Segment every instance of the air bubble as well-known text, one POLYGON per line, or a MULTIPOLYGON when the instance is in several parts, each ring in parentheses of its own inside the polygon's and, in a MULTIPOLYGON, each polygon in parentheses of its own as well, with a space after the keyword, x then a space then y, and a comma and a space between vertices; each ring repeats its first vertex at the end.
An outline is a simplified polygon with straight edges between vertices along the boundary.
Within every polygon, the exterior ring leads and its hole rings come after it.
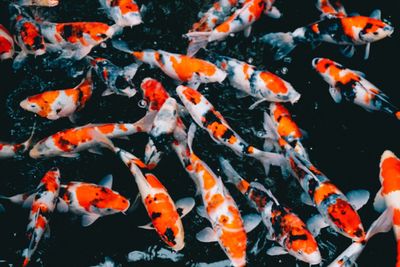
POLYGON ((290 57, 286 57, 282 60, 286 63, 291 63, 292 62, 292 58, 290 57))
POLYGON ((253 63, 254 59, 251 57, 246 61, 250 64, 253 63))
POLYGON ((146 108, 148 104, 145 100, 141 100, 138 102, 138 106, 141 108, 146 108))
POLYGON ((287 67, 283 67, 281 70, 281 73, 285 75, 286 74, 288 73, 288 68, 287 67))
POLYGON ((100 44, 100 47, 105 48, 107 48, 107 44, 103 42, 103 43, 100 44))

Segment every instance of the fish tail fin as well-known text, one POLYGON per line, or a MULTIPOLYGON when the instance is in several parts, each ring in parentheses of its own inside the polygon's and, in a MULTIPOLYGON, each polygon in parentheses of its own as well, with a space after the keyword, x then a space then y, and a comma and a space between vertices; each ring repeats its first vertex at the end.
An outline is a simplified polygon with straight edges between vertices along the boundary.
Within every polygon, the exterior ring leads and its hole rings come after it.
POLYGON ((127 42, 121 40, 113 39, 112 42, 112 46, 116 49, 123 52, 131 54, 133 53, 133 50, 130 49, 127 42))
POLYGON ((265 43, 269 44, 275 52, 274 58, 275 60, 279 60, 281 59, 290 53, 297 45, 297 44, 294 37, 292 32, 282 33, 284 32, 281 32, 277 33, 272 33, 264 35, 260 40, 265 43))
POLYGON ((197 129, 196 125, 195 123, 191 123, 191 124, 188 131, 187 136, 187 144, 189 149, 192 154, 193 152, 192 145, 195 133, 197 129))
POLYGON ((237 172, 230 163, 229 161, 222 157, 219 157, 219 161, 221 166, 221 168, 227 179, 225 181, 236 185, 237 184, 243 179, 237 172))
POLYGON ((115 24, 111 26, 110 26, 113 31, 112 37, 113 36, 117 36, 121 35, 123 31, 123 27, 121 25, 115 24))
POLYGON ((28 150, 32 142, 33 137, 36 129, 36 121, 35 121, 32 127, 31 135, 29 137, 26 141, 22 143, 23 147, 24 147, 23 152, 24 152, 28 150))
POLYGON ((186 37, 188 37, 190 41, 189 44, 187 52, 187 56, 191 57, 195 55, 199 50, 206 47, 208 43, 209 36, 211 35, 211 32, 191 32, 186 34, 186 37))
POLYGON ((379 233, 389 232, 392 227, 393 213, 393 209, 391 208, 387 208, 372 224, 366 234, 366 238, 364 238, 368 241, 371 237, 379 233))
POLYGON ((148 133, 152 129, 153 123, 154 120, 157 113, 158 112, 149 112, 139 120, 138 121, 134 123, 135 130, 138 132, 144 132, 148 133))

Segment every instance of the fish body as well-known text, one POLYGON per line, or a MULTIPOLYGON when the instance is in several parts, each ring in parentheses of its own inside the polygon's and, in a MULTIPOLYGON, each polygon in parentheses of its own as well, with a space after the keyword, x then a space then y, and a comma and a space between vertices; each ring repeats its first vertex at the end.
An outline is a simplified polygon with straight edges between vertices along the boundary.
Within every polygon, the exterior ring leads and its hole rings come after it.
POLYGON ((119 67, 115 65, 110 61, 106 59, 102 58, 95 58, 91 59, 91 63, 96 74, 103 82, 108 88, 103 92, 103 96, 107 95, 114 94, 130 97, 132 97, 136 94, 136 90, 131 80, 137 71, 138 65, 134 63, 123 68, 119 67))
POLYGON ((99 0, 101 6, 105 9, 108 16, 113 19, 118 26, 125 27, 132 27, 142 23, 142 20, 139 8, 137 4, 134 0, 99 0))
POLYGON ((91 76, 91 71, 89 71, 86 78, 82 80, 80 84, 73 88, 60 90, 48 91, 29 97, 20 102, 21 107, 26 110, 37 114, 42 117, 52 120, 56 120, 65 117, 72 117, 76 111, 83 109, 86 103, 91 97, 93 89, 93 84, 91 76))
POLYGON ((33 158, 38 158, 59 156, 70 157, 76 157, 78 152, 93 148, 100 144, 96 138, 97 134, 104 135, 109 138, 115 138, 127 136, 139 132, 149 132, 154 116, 151 114, 144 117, 140 120, 134 123, 116 123, 94 124, 90 124, 80 127, 63 130, 43 139, 34 145, 29 154, 33 158))
POLYGON ((298 101, 301 95, 292 87, 292 85, 276 75, 268 71, 264 70, 265 71, 258 70, 253 66, 244 62, 231 58, 223 56, 215 56, 215 62, 218 67, 227 72, 229 81, 232 86, 248 95, 254 97, 258 100, 263 100, 277 102, 291 102, 292 104, 298 101))
POLYGON ((261 215, 262 220, 268 230, 267 238, 276 242, 291 255, 302 261, 315 265, 321 263, 322 258, 318 248, 318 244, 304 222, 294 213, 288 208, 280 204, 274 196, 271 191, 266 189, 262 184, 255 182, 250 183, 241 177, 233 168, 227 160, 220 159, 222 169, 228 178, 227 180, 235 185, 240 192, 246 197, 251 206, 257 210, 261 215))
POLYGON ((399 119, 400 119, 400 110, 390 102, 390 98, 386 95, 374 85, 364 78, 362 73, 346 68, 338 63, 326 58, 316 58, 311 62, 314 68, 323 78, 329 85, 329 91, 336 104, 345 101, 356 104, 368 111, 382 111, 392 115, 399 119))
POLYGON ((9 59, 13 57, 15 51, 14 42, 12 36, 9 32, 4 26, 0 24, 0 58, 1 62, 3 60, 9 59))
POLYGON ((58 5, 59 4, 59 0, 17 0, 15 1, 18 5, 25 6, 34 6, 49 7, 53 7, 58 5))
POLYGON ((49 218, 56 206, 57 200, 59 195, 60 185, 60 173, 57 168, 53 168, 47 172, 41 180, 33 199, 29 216, 29 223, 27 227, 27 235, 29 242, 29 247, 23 250, 22 255, 24 257, 23 266, 27 266, 32 256, 36 250, 38 246, 38 244, 45 232, 48 228, 49 218))
POLYGON ((168 98, 170 97, 168 93, 164 87, 160 82, 155 79, 149 78, 145 78, 142 82, 140 86, 143 93, 144 100, 145 99, 148 103, 148 111, 151 112, 155 111, 159 111, 160 109, 168 98))
POLYGON ((114 25, 110 26, 104 23, 98 22, 79 22, 57 23, 43 22, 41 25, 43 35, 49 43, 48 48, 60 52, 60 57, 65 58, 71 58, 77 60, 79 60, 89 54, 92 48, 96 46, 110 38, 118 31, 118 27, 114 25))

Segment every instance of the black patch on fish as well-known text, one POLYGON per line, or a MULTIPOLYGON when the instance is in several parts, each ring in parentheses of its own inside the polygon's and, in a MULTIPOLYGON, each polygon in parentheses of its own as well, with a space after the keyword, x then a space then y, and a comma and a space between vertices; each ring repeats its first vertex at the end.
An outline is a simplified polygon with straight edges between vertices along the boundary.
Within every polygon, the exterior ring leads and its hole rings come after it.
POLYGON ((177 208, 177 212, 179 215, 180 216, 184 215, 183 214, 183 209, 181 208, 177 208))
POLYGON ((289 239, 291 243, 292 242, 299 240, 307 240, 307 235, 303 234, 304 235, 290 235, 289 239))
POLYGON ((311 178, 308 182, 308 194, 311 196, 313 196, 317 187, 318 187, 319 183, 313 178, 311 178))
POLYGON ((124 89, 130 86, 128 82, 126 81, 125 77, 122 76, 118 76, 115 80, 115 87, 118 89, 124 89))
POLYGON ((171 228, 167 228, 163 236, 170 242, 175 245, 176 243, 174 234, 171 228))
POLYGON ((360 33, 362 34, 366 34, 368 29, 372 28, 373 24, 369 23, 367 23, 363 29, 362 29, 360 33))
POLYGON ((154 219, 161 217, 162 213, 158 212, 154 212, 151 214, 151 218, 154 219))
POLYGON ((63 30, 61 34, 62 35, 64 39, 67 39, 72 36, 73 32, 73 30, 72 25, 65 25, 63 28, 63 30))

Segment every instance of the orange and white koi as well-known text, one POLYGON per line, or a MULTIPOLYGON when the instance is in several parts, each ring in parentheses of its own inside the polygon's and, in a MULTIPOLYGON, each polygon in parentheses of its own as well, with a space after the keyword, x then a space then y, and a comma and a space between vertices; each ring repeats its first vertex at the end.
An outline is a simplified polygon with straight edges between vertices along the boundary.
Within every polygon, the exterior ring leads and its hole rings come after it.
POLYGON ((21 204, 26 208, 30 208, 29 221, 27 228, 27 236, 29 244, 28 248, 24 249, 22 253, 24 260, 22 266, 26 266, 30 263, 31 258, 38 246, 39 242, 46 231, 49 227, 49 219, 55 208, 59 194, 60 186, 60 171, 56 168, 52 168, 44 175, 39 184, 33 193, 26 193, 8 197, 1 196, 1 198, 10 200, 12 203, 21 204))
POLYGON ((390 101, 388 96, 381 91, 374 85, 365 79, 365 75, 361 72, 348 69, 338 63, 326 58, 316 58, 311 62, 314 68, 323 78, 329 85, 329 92, 336 103, 340 103, 344 101, 350 102, 360 106, 368 111, 382 111, 395 116, 396 118, 400 120, 400 109, 393 105, 390 101))
POLYGON ((13 57, 15 51, 13 38, 12 37, 8 30, 2 25, 0 23, 0 60, 4 60, 9 59, 13 57))
MULTIPOLYGON (((323 227, 331 226, 337 232, 355 241, 365 240, 365 232, 357 210, 366 204, 369 198, 369 192, 365 190, 354 190, 345 195, 319 170, 308 160, 295 151, 291 145, 281 137, 278 141, 282 148, 289 162, 291 172, 298 181, 304 192, 302 196, 302 201, 307 204, 316 207, 319 213, 308 220, 307 224, 308 228, 314 235, 318 235, 323 227)), ((264 112, 264 128, 272 132, 277 130, 271 127, 272 119, 264 112)))
POLYGON ((227 121, 223 117, 205 97, 199 92, 189 87, 183 86, 178 86, 176 89, 177 94, 193 119, 200 127, 207 131, 212 139, 217 143, 225 145, 241 156, 243 155, 255 158, 261 161, 264 165, 271 164, 276 166, 280 166, 286 162, 283 156, 275 153, 266 152, 258 149, 244 141, 229 125, 227 121))
POLYGON ((115 65, 110 61, 104 58, 90 58, 90 62, 93 67, 93 69, 107 87, 107 89, 101 94, 104 96, 115 94, 129 97, 133 97, 137 91, 134 86, 131 80, 136 73, 139 66, 135 63, 122 68, 115 65))
POLYGON ((148 114, 138 121, 134 123, 116 123, 94 124, 90 124, 80 127, 63 130, 43 139, 34 145, 29 154, 33 158, 38 158, 59 156, 68 157, 77 157, 79 152, 89 149, 89 152, 98 153, 95 148, 102 143, 97 138, 99 134, 104 135, 109 138, 120 138, 140 132, 148 132, 151 128, 152 122, 154 118, 154 114, 148 114))
POLYGON ((88 226, 95 222, 98 218, 119 213, 125 213, 128 209, 130 205, 130 201, 126 198, 117 192, 112 190, 112 186, 113 180, 112 175, 108 175, 101 180, 99 184, 80 182, 70 182, 65 186, 63 186, 65 190, 59 200, 57 206, 57 210, 61 212, 71 212, 83 217, 81 222, 84 227, 88 226))
POLYGON ((268 250, 267 254, 272 255, 280 255, 288 253, 300 260, 308 263, 312 265, 320 264, 322 259, 317 243, 313 236, 307 228, 305 223, 294 213, 288 208, 280 204, 274 196, 271 191, 266 189, 263 185, 257 182, 248 182, 238 174, 227 160, 220 158, 221 167, 227 178, 227 182, 233 183, 237 188, 247 199, 251 206, 257 210, 261 215, 262 220, 268 230, 267 235, 267 239, 277 242, 280 246, 274 246, 268 250))
MULTIPOLYGON (((325 12, 321 20, 304 27, 299 28, 292 32, 282 33, 272 33, 264 35, 260 40, 270 45, 276 50, 275 57, 276 60, 281 59, 291 52, 299 43, 310 43, 315 46, 322 42, 336 44, 341 46, 341 51, 344 55, 349 57, 353 56, 355 50, 354 46, 361 45, 366 45, 365 59, 369 57, 370 44, 392 35, 394 28, 381 20, 381 13, 378 9, 372 13, 370 17, 357 15, 358 16, 346 16, 340 10, 336 12, 325 10, 327 5, 321 5, 322 12, 325 12)), ((327 0, 321 2, 327 2, 327 0)))
POLYGON ((237 10, 227 19, 222 23, 216 27, 211 31, 202 31, 190 32, 186 34, 190 41, 187 53, 188 56, 192 56, 196 54, 200 49, 206 47, 208 43, 216 41, 220 41, 226 38, 231 34, 239 32, 244 30, 246 38, 250 35, 251 29, 252 24, 260 18, 266 6, 266 0, 246 0, 241 8, 237 10))
POLYGON ((139 8, 137 4, 134 0, 99 0, 100 4, 106 12, 109 17, 113 19, 118 26, 125 27, 132 27, 142 23, 142 20, 139 8))
POLYGON ((216 82, 221 83, 226 77, 226 73, 213 64, 205 60, 194 58, 179 54, 172 53, 161 50, 153 50, 149 49, 141 51, 132 51, 128 48, 126 43, 122 41, 113 40, 113 44, 115 48, 124 52, 132 54, 136 59, 149 65, 152 67, 158 67, 168 76, 178 81, 189 84, 197 88, 202 83, 212 83, 216 82))
POLYGON ((161 182, 152 174, 148 173, 144 175, 137 165, 135 165, 142 161, 128 152, 119 148, 112 148, 130 170, 135 179, 137 185, 145 208, 151 220, 150 224, 140 227, 146 229, 154 229, 166 244, 176 251, 178 251, 184 248, 184 231, 181 219, 184 216, 194 207, 194 200, 191 198, 185 198, 178 201, 174 205, 174 202, 161 182), (177 211, 180 210, 181 214, 177 211))
POLYGON ((59 0, 17 0, 15 1, 18 5, 25 6, 36 6, 49 7, 53 7, 58 5, 59 4, 59 0))
POLYGON ((88 100, 91 98, 93 89, 93 83, 91 75, 91 70, 89 70, 86 77, 82 80, 80 84, 73 88, 60 90, 48 91, 29 97, 20 102, 21 107, 26 110, 37 114, 42 117, 52 120, 56 120, 64 117, 68 117, 72 120, 76 111, 83 109, 88 100))
POLYGON ((249 95, 256 98, 258 100, 249 108, 251 109, 263 101, 284 102, 291 102, 292 104, 298 101, 301 95, 293 88, 291 84, 287 82, 278 76, 268 71, 257 70, 256 67, 238 60, 224 56, 214 55, 215 64, 223 70, 227 72, 229 81, 231 85, 240 91, 239 94, 249 95))
POLYGON ((391 209, 393 213, 392 218, 392 222, 393 228, 397 242, 397 256, 396 267, 400 266, 400 160, 392 151, 387 150, 381 155, 380 166, 380 172, 379 176, 382 187, 377 193, 375 199, 374 203, 374 207, 377 211, 382 212, 386 209, 391 209))
POLYGON ((31 144, 35 129, 35 125, 29 138, 25 141, 21 143, 13 144, 0 142, 0 159, 12 158, 17 156, 27 151, 29 148, 31 144))
POLYGON ((148 103, 148 111, 150 112, 155 111, 159 111, 162 106, 166 100, 170 97, 168 93, 161 83, 155 79, 149 78, 145 78, 142 82, 140 86, 143 93, 144 100, 145 99, 148 103))
POLYGON ((59 58, 71 58, 77 60, 79 60, 89 54, 92 48, 112 37, 117 32, 121 29, 116 25, 110 26, 104 23, 98 22, 80 22, 58 23, 43 22, 41 25, 43 35, 50 44, 47 44, 48 50, 56 51, 60 53, 59 58))

